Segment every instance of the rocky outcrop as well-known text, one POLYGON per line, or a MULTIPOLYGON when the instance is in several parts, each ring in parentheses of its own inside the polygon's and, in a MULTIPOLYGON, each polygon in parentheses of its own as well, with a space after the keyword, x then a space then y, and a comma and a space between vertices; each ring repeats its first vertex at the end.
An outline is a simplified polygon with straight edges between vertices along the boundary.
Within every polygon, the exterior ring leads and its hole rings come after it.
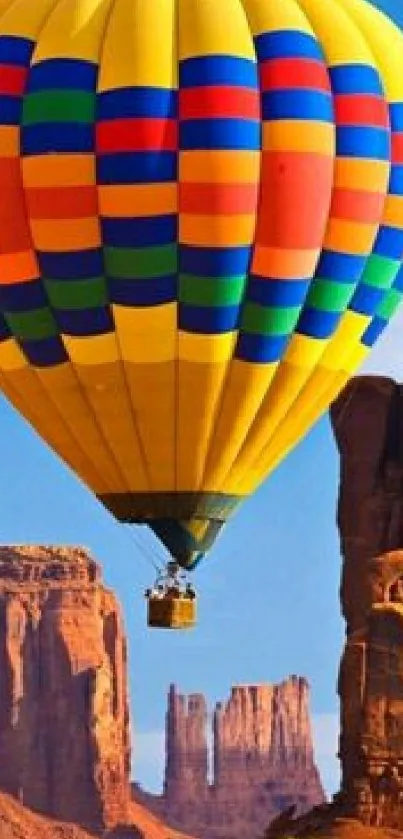
POLYGON ((211 763, 212 776, 209 783, 208 768, 210 764, 206 723, 208 715, 204 696, 197 694, 186 698, 178 693, 174 686, 170 688, 166 721, 166 772, 163 798, 143 794, 137 789, 134 793, 175 827, 208 839, 231 838, 241 839, 260 836, 270 820, 282 810, 292 805, 301 813, 322 802, 324 795, 314 760, 309 711, 309 687, 304 679, 292 677, 281 685, 249 685, 233 687, 228 703, 216 705, 212 720, 213 735, 211 763))
POLYGON ((207 709, 207 705, 204 696, 200 694, 193 694, 188 697, 178 694, 175 686, 171 684, 168 700, 168 707, 166 717, 166 766, 164 786, 164 792, 167 802, 171 802, 180 815, 183 806, 187 806, 189 799, 194 798, 194 791, 199 801, 205 801, 208 787, 207 709))
POLYGON ((89 833, 73 823, 60 822, 37 814, 25 807, 8 795, 0 792, 0 839, 191 839, 170 829, 163 823, 138 804, 132 803, 129 807, 127 824, 119 825, 112 828, 89 833))
POLYGON ((341 477, 338 519, 343 557, 341 600, 346 623, 347 637, 340 670, 339 689, 341 704, 341 725, 340 752, 342 767, 342 789, 341 800, 348 811, 366 824, 403 829, 403 549, 403 415, 403 387, 388 379, 367 377, 359 377, 350 384, 332 408, 332 420, 341 459, 341 477))
POLYGON ((28 807, 59 819, 96 827, 126 822, 129 795, 129 725, 126 680, 126 644, 119 607, 114 596, 103 587, 98 566, 86 551, 74 548, 32 547, 0 547, 0 789, 18 798, 28 807))

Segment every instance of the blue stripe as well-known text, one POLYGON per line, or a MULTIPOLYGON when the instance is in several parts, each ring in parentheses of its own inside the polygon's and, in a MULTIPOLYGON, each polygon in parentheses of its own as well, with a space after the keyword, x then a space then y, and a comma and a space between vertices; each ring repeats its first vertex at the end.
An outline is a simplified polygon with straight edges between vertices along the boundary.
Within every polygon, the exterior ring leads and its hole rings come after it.
POLYGON ((73 336, 87 336, 105 334, 114 330, 114 324, 109 307, 101 307, 86 309, 63 310, 58 309, 55 315, 60 332, 73 336))
POLYGON ((368 65, 356 64, 350 64, 330 68, 329 71, 333 93, 334 95, 343 94, 372 94, 384 96, 384 92, 381 80, 377 71, 368 65))
POLYGON ((233 331, 237 328, 239 313, 239 306, 226 306, 214 307, 185 305, 181 304, 179 307, 179 328, 184 331, 195 333, 208 334, 224 333, 233 331))
POLYGON ((87 279, 93 277, 103 276, 104 272, 103 257, 103 253, 101 249, 97 248, 72 252, 38 252, 38 258, 42 276, 49 279, 71 281, 69 280, 87 279))
POLYGON ((403 268, 401 267, 400 267, 392 287, 396 290, 403 292, 403 268))
POLYGON ((92 92, 96 90, 98 66, 89 61, 67 58, 59 59, 58 58, 45 60, 33 65, 30 69, 27 87, 27 93, 31 93, 48 90, 80 90, 92 92))
POLYGON ((103 238, 105 246, 120 247, 146 247, 152 245, 163 245, 176 241, 178 221, 176 214, 151 217, 125 218, 103 218, 102 223, 103 238))
POLYGON ((310 281, 268 279, 255 276, 251 276, 247 288, 247 301, 253 302, 265 306, 282 307, 286 308, 301 305, 304 301, 310 285, 310 281))
POLYGON ((19 343, 25 355, 32 365, 39 367, 46 367, 51 366, 68 361, 68 356, 65 350, 62 342, 58 336, 39 340, 21 340, 19 343))
POLYGON ((330 95, 319 91, 311 90, 298 90, 288 89, 286 90, 277 90, 263 93, 262 100, 262 115, 264 120, 291 119, 297 119, 316 120, 326 122, 333 122, 334 116, 332 99, 330 95))
POLYGON ((176 118, 178 114, 178 96, 177 91, 169 89, 146 87, 128 87, 99 93, 97 99, 97 120, 104 120, 132 117, 176 118))
POLYGON ((133 279, 120 279, 108 278, 108 287, 110 299, 112 303, 130 306, 146 306, 159 305, 175 301, 177 296, 177 278, 175 274, 161 277, 141 280, 133 279))
POLYGON ((402 258, 403 252, 403 230, 396 228, 386 226, 382 226, 379 230, 374 248, 374 252, 379 255, 399 260, 402 258))
POLYGON ((403 103, 393 103, 389 105, 389 112, 392 131, 399 133, 403 131, 403 103))
POLYGON ((147 183, 158 183, 176 181, 177 177, 177 156, 175 152, 128 152, 104 155, 100 155, 97 161, 97 184, 124 184, 147 183))
POLYGON ((256 121, 231 118, 214 118, 212 119, 195 119, 183 121, 180 125, 180 149, 185 150, 221 149, 230 150, 234 149, 245 150, 260 150, 261 144, 261 124, 256 121))
POLYGON ((361 340, 362 344, 367 347, 372 347, 376 342, 379 338, 388 324, 388 321, 378 316, 375 316, 368 327, 363 336, 361 340))
POLYGON ((393 195, 403 195, 403 164, 393 164, 391 168, 390 180, 389 187, 389 193, 393 195))
POLYGON ((51 153, 88 153, 94 150, 94 129, 93 125, 65 122, 67 123, 43 123, 22 127, 22 155, 37 155, 51 153))
POLYGON ((337 156, 342 157, 344 156, 371 159, 390 160, 390 136, 388 130, 367 126, 342 126, 336 128, 336 148, 337 156))
POLYGON ((34 42, 26 38, 11 36, 0 36, 0 63, 9 64, 26 67, 29 65, 34 47, 35 46, 34 42))
POLYGON ((297 328, 297 332, 318 339, 324 339, 330 337, 336 328, 341 316, 341 312, 327 312, 312 308, 308 308, 301 313, 297 328))
POLYGON ((38 278, 37 280, 9 285, 5 284, 0 284, 0 306, 3 311, 12 313, 15 312, 23 312, 40 308, 48 305, 48 300, 41 280, 38 278))
POLYGON ((284 30, 275 32, 267 32, 260 35, 255 38, 255 45, 259 62, 267 59, 288 58, 302 58, 315 59, 324 62, 324 54, 317 40, 307 33, 290 30, 284 30))
POLYGON ((258 68, 256 63, 247 59, 224 55, 212 55, 191 58, 181 61, 179 66, 180 88, 190 88, 199 86, 222 85, 249 87, 258 88, 258 68))
POLYGON ((371 316, 375 313, 378 306, 383 300, 385 296, 385 290, 383 289, 368 285, 364 283, 358 286, 349 305, 349 309, 355 312, 370 316, 371 316))
POLYGON ((364 269, 367 260, 367 256, 339 253, 335 251, 323 250, 320 259, 316 272, 316 277, 331 280, 353 284, 359 280, 364 269))
POLYGON ((188 273, 193 274, 197 277, 203 276, 214 277, 227 277, 233 275, 241 275, 246 274, 248 269, 251 249, 249 247, 219 248, 206 248, 182 245, 179 251, 180 273, 188 273))
POLYGON ((1 312, 0 313, 0 341, 2 341, 6 340, 12 336, 12 333, 5 320, 1 312))
POLYGON ((0 124, 5 125, 19 125, 21 121, 23 101, 21 96, 0 95, 0 124))
POLYGON ((256 334, 240 333, 238 340, 235 355, 238 358, 246 361, 258 363, 266 363, 278 361, 283 355, 289 341, 289 336, 265 336, 256 334))

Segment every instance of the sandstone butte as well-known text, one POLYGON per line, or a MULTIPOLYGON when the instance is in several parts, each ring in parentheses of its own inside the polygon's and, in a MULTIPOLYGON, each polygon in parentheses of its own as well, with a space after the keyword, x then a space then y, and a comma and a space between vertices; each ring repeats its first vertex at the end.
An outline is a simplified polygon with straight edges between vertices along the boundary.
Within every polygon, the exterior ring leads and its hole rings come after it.
POLYGON ((170 829, 142 806, 130 800, 130 740, 126 669, 126 641, 119 607, 113 594, 102 585, 99 567, 85 550, 73 548, 26 546, 0 548, 0 791, 0 839, 91 839, 100 835, 105 839, 180 839, 180 834, 170 829))
POLYGON ((338 686, 341 710, 340 754, 342 773, 341 790, 331 805, 320 808, 295 822, 286 817, 271 826, 266 837, 303 836, 342 837, 346 839, 367 839, 396 836, 403 837, 403 387, 389 378, 362 376, 352 380, 331 408, 331 419, 340 457, 340 486, 338 516, 342 558, 341 604, 346 623, 346 640, 341 662, 338 686))
POLYGON ((347 633, 345 648, 340 668, 339 689, 341 704, 341 725, 340 752, 342 768, 341 800, 351 813, 358 816, 367 825, 403 829, 403 387, 390 379, 377 377, 358 377, 349 384, 332 409, 332 422, 340 454, 341 468, 338 519, 343 559, 341 598, 347 633))
POLYGON ((166 762, 164 794, 158 797, 143 793, 134 787, 134 796, 174 827, 207 839, 248 839, 261 836, 271 819, 283 810, 295 804, 295 812, 301 814, 324 801, 324 794, 314 759, 309 710, 309 689, 306 680, 294 676, 279 685, 246 685, 233 687, 228 702, 216 704, 212 720, 212 753, 210 762, 208 728, 210 723, 206 700, 201 693, 183 697, 173 685, 169 692, 166 719, 166 762), (213 767, 213 780, 209 781, 209 764, 213 767))

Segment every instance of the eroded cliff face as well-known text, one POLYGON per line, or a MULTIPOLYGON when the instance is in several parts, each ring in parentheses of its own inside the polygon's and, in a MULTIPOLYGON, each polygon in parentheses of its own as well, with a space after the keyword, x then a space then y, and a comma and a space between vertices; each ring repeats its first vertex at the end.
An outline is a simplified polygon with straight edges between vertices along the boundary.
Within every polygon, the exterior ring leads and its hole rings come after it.
POLYGON ((95 826, 112 825, 126 821, 129 793, 130 749, 126 677, 126 644, 119 607, 114 596, 103 587, 98 566, 86 551, 78 548, 31 547, 0 547, 0 789, 18 798, 30 808, 62 820, 95 826))
POLYGON ((210 750, 207 725, 208 717, 206 701, 202 695, 182 696, 173 685, 169 693, 166 727, 166 768, 164 796, 159 799, 143 794, 143 800, 175 827, 209 839, 224 837, 240 839, 261 835, 272 818, 287 807, 295 804, 297 812, 303 812, 324 801, 324 794, 314 760, 309 711, 309 687, 304 679, 293 677, 280 685, 247 685, 234 687, 227 702, 216 706, 213 716, 213 742, 210 750), (208 769, 210 751, 212 776, 209 783, 208 769))
POLYGON ((338 519, 343 557, 341 600, 346 623, 347 637, 340 670, 339 689, 341 704, 341 725, 340 752, 342 767, 342 804, 366 824, 403 829, 403 549, 403 490, 403 387, 388 379, 373 377, 359 377, 352 381, 332 408, 332 420, 341 459, 340 497, 338 519))

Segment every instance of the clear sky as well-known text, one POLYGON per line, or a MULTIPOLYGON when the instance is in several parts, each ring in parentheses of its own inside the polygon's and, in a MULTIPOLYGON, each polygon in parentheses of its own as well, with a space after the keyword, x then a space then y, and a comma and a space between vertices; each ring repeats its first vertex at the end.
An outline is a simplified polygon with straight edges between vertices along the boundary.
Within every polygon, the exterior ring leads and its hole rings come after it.
MULTIPOLYGON (((6 403, 0 399, 0 446, 3 479, 0 483, 0 540, 4 543, 66 543, 87 545, 103 566, 105 582, 113 588, 122 603, 129 643, 133 730, 133 776, 154 791, 160 786, 166 692, 172 680, 185 692, 203 691, 211 702, 227 697, 231 684, 280 680, 293 673, 305 675, 312 685, 312 705, 318 761, 327 790, 335 790, 338 783, 336 678, 344 630, 340 615, 338 597, 340 562, 338 536, 335 523, 339 460, 326 417, 230 523, 211 555, 194 574, 200 597, 199 627, 191 633, 164 633, 146 630, 143 589, 153 581, 153 572, 138 545, 157 545, 145 528, 137 531, 116 524, 112 519, 6 403)), ((368 370, 403 377, 403 315, 397 317, 373 355, 368 370)), ((403 18, 402 0, 378 0, 381 8, 403 18)))

